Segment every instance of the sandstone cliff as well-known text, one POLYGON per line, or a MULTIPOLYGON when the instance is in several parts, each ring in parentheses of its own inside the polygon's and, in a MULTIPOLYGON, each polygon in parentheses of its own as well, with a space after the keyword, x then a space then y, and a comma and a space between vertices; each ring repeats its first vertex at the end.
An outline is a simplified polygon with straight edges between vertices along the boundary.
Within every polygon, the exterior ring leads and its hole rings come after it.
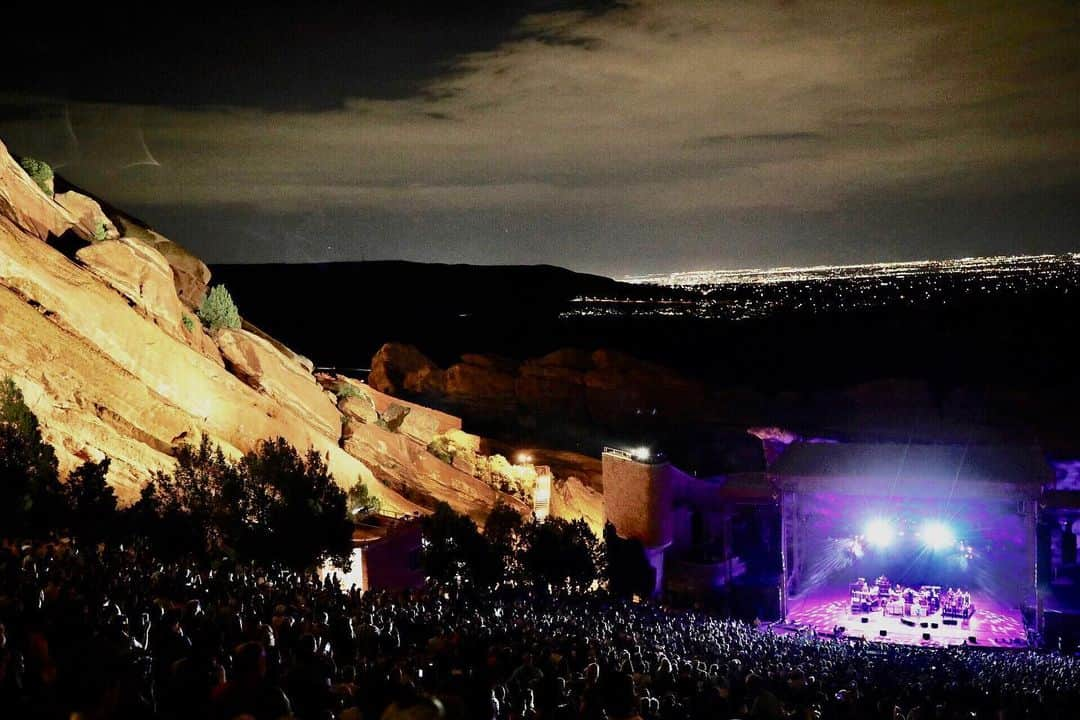
POLYGON ((469 416, 487 418, 545 418, 611 427, 644 414, 658 415, 684 422, 705 418, 708 409, 704 384, 663 367, 612 350, 600 349, 593 352, 564 349, 519 364, 501 358, 472 354, 463 355, 460 361, 443 370, 413 346, 390 343, 381 347, 372 360, 370 385, 386 393, 411 395, 466 412, 469 416))
MULTIPOLYGON (((56 447, 63 472, 88 458, 112 457, 108 479, 123 500, 131 500, 152 471, 170 469, 177 444, 195 442, 205 434, 230 452, 246 452, 263 439, 281 436, 300 449, 313 448, 324 454, 337 481, 346 487, 363 480, 388 512, 416 513, 441 500, 482 522, 495 502, 504 502, 526 514, 530 499, 470 468, 462 468, 433 452, 433 442, 448 433, 463 434, 459 418, 394 398, 349 377, 313 375, 313 363, 249 324, 210 336, 194 315, 211 279, 206 265, 174 242, 128 216, 74 189, 51 198, 33 183, 0 142, 0 375, 12 376, 40 420, 45 438, 56 447)), ((511 472, 526 476, 532 469, 520 467, 511 472)))

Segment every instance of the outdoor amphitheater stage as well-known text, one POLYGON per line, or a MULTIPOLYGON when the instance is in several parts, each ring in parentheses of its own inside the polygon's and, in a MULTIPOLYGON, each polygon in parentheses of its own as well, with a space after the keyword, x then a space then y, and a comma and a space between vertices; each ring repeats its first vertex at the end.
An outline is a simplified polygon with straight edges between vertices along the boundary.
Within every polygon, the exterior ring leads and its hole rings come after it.
POLYGON ((811 627, 820 635, 831 635, 835 626, 844 627, 845 636, 889 643, 931 646, 962 645, 974 637, 976 646, 992 648, 1025 648, 1028 644, 1023 619, 1019 609, 1004 607, 985 594, 972 592, 971 597, 977 610, 970 619, 955 618, 956 625, 945 624, 940 611, 924 617, 905 617, 884 614, 880 608, 864 613, 851 611, 851 600, 848 587, 812 591, 790 598, 786 622, 775 627, 788 629, 811 627), (924 633, 930 633, 930 640, 923 639, 924 633), (915 625, 904 624, 904 619, 915 625))

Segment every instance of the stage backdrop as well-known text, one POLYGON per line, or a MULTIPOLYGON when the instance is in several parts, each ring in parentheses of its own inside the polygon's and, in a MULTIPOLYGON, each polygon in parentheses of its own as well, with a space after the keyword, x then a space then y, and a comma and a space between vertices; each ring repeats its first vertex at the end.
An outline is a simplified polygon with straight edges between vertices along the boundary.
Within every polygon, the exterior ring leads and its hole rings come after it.
POLYGON ((799 499, 800 528, 803 564, 799 594, 825 587, 845 586, 860 576, 872 583, 880 574, 905 585, 936 585, 980 591, 1013 608, 1032 601, 1033 583, 1032 529, 1022 504, 1014 500, 993 500, 907 499, 898 496, 878 497, 849 496, 830 492, 802 492, 799 499))

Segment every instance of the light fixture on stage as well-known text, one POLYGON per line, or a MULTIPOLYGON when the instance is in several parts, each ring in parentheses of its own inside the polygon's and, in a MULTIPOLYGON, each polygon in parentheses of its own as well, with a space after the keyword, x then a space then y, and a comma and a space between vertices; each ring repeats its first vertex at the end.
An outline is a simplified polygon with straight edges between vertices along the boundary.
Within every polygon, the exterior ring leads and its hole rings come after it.
POLYGON ((864 537, 871 546, 878 548, 885 548, 893 543, 895 532, 893 526, 885 519, 877 518, 868 522, 865 528, 864 537))
POLYGON ((943 549, 951 545, 955 542, 955 537, 953 532, 945 523, 935 520, 927 522, 922 528, 921 535, 924 544, 932 550, 938 550, 943 549))

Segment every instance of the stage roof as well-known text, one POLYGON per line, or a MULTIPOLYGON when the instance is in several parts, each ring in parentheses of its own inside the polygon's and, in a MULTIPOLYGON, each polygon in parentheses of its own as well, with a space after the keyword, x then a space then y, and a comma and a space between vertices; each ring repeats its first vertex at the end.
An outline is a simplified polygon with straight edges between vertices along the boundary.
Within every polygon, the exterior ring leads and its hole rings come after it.
POLYGON ((829 443, 797 442, 790 445, 769 468, 769 473, 785 483, 810 480, 831 485, 843 480, 855 480, 864 485, 867 493, 889 488, 895 493, 897 485, 929 492, 946 492, 964 487, 973 495, 988 492, 990 486, 1005 486, 1024 495, 1037 496, 1043 485, 1053 480, 1053 473, 1038 447, 1027 445, 947 445, 876 443, 829 443))

